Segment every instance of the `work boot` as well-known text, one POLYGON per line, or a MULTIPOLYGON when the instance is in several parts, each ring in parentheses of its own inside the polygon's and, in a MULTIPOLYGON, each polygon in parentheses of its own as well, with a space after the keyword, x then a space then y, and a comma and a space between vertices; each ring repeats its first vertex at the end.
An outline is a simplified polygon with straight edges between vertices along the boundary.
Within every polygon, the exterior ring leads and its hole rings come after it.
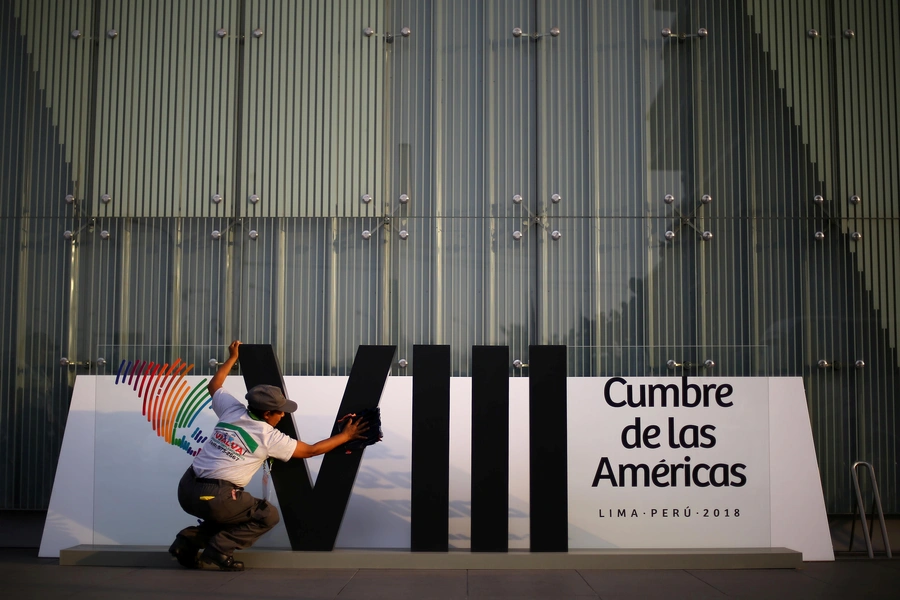
POLYGON ((169 549, 169 553, 177 560, 179 564, 188 569, 199 569, 198 555, 199 548, 188 541, 188 539, 181 535, 177 535, 175 540, 169 549))
POLYGON ((240 561, 234 561, 233 556, 229 556, 207 547, 200 556, 199 563, 201 569, 208 570, 235 571, 244 571, 244 563, 240 561))

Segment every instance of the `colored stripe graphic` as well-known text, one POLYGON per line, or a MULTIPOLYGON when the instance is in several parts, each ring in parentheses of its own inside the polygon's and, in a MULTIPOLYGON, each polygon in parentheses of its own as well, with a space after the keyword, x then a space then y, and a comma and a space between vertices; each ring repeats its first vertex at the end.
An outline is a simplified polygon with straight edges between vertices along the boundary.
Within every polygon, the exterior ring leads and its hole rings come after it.
POLYGON ((134 361, 122 360, 117 371, 115 383, 130 386, 142 401, 141 414, 147 419, 157 436, 163 438, 168 444, 178 447, 190 455, 196 456, 202 448, 192 446, 192 441, 202 445, 208 438, 198 426, 189 436, 176 434, 179 429, 192 427, 195 420, 202 410, 210 405, 211 399, 206 386, 208 380, 204 379, 191 388, 184 379, 195 367, 178 357, 171 365, 167 363, 161 364, 150 361, 134 361))
MULTIPOLYGON (((163 437, 167 442, 171 441, 166 434, 165 429, 165 421, 167 410, 172 399, 170 398, 173 388, 180 379, 181 370, 187 365, 183 364, 172 375, 169 379, 162 394, 160 396, 155 417, 156 419, 154 427, 160 437, 163 437)), ((178 365, 181 359, 179 359, 173 364, 173 368, 178 365)))
POLYGON ((174 393, 172 398, 167 406, 166 413, 166 418, 163 427, 163 431, 167 433, 167 441, 172 443, 175 433, 174 423, 176 414, 188 392, 189 388, 185 382, 180 381, 177 392, 174 393))
POLYGON ((139 396, 143 398, 142 411, 142 415, 147 415, 147 400, 150 395, 150 387, 156 375, 164 365, 156 364, 149 376, 145 377, 148 383, 147 387, 142 386, 139 396), (143 392, 146 388, 146 394, 143 392))
POLYGON ((160 426, 161 416, 168 397, 169 392, 171 387, 176 380, 177 373, 175 370, 181 361, 180 357, 170 367, 166 374, 165 380, 162 385, 158 394, 154 399, 152 419, 153 430, 157 431, 158 435, 162 436, 160 426))
POLYGON ((178 408, 183 401, 188 391, 188 386, 184 379, 194 366, 185 364, 183 364, 183 371, 179 371, 180 375, 171 392, 171 396, 167 400, 164 415, 164 421, 161 427, 167 439, 171 444, 174 432, 170 431, 173 427, 176 413, 178 408))
POLYGON ((189 427, 192 425, 193 417, 206 405, 201 403, 204 399, 209 400, 208 392, 206 388, 206 379, 197 384, 188 396, 185 402, 181 404, 175 422, 174 428, 189 427))
POLYGON ((133 389, 137 392, 137 387, 139 382, 141 381, 140 376, 144 369, 148 363, 144 361, 140 361, 138 366, 134 375, 134 382, 133 389))
POLYGON ((145 397, 145 401, 148 405, 143 413, 151 422, 151 417, 153 402, 156 396, 156 391, 159 385, 161 379, 164 375, 165 371, 169 367, 168 363, 164 363, 156 372, 148 388, 148 393, 145 397))
POLYGON ((134 389, 138 392, 138 396, 141 397, 142 396, 147 383, 149 379, 147 375, 152 372, 155 366, 154 362, 151 361, 146 364, 144 371, 144 376, 140 378, 134 389))

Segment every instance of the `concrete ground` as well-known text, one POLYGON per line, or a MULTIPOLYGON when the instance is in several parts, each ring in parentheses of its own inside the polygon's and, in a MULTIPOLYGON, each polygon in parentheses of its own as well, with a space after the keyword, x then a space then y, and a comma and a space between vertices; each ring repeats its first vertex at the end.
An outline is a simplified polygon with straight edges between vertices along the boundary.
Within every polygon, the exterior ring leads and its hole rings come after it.
POLYGON ((173 562, 169 567, 153 568, 60 566, 57 559, 39 559, 35 548, 0 548, 0 591, 5 598, 145 599, 182 597, 239 598, 351 599, 371 600, 440 599, 492 599, 509 598, 532 599, 651 599, 777 598, 892 599, 900 598, 900 559, 843 558, 831 563, 805 563, 802 569, 712 570, 375 570, 253 569, 238 573, 188 571, 173 562))
MULTIPOLYGON (((58 559, 42 559, 37 556, 46 511, 0 511, 0 597, 12 599, 45 599, 68 598, 94 599, 199 597, 232 598, 362 599, 366 600, 519 598, 524 599, 681 599, 729 598, 804 599, 832 598, 844 600, 900 598, 900 558, 885 560, 878 528, 873 528, 878 559, 866 559, 859 532, 850 537, 852 517, 834 520, 832 530, 838 561, 825 563, 804 563, 802 569, 702 570, 489 570, 253 569, 240 573, 201 572, 184 570, 174 562, 159 568, 60 566, 58 559)), ((892 541, 900 540, 899 519, 888 521, 892 541)))

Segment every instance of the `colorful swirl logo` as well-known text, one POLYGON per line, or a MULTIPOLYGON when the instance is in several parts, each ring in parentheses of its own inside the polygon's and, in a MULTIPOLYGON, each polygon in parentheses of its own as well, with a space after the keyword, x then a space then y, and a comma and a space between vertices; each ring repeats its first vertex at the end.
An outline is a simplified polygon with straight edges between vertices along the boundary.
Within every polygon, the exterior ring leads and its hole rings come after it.
POLYGON ((143 401, 142 412, 156 433, 168 443, 179 447, 192 456, 196 456, 200 451, 207 438, 199 427, 192 429, 195 420, 202 410, 210 404, 211 398, 206 387, 207 379, 201 381, 191 389, 185 378, 195 365, 184 362, 180 357, 172 365, 143 361, 122 361, 116 374, 115 385, 123 384, 130 386, 143 401))

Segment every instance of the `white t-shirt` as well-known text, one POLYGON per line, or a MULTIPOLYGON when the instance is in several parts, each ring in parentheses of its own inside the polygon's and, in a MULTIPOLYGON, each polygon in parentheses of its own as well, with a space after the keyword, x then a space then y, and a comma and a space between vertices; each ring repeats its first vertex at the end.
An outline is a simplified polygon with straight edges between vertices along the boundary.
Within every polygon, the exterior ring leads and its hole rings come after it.
POLYGON ((298 442, 262 420, 255 420, 249 413, 246 406, 221 387, 213 395, 211 405, 219 420, 209 438, 192 463, 197 477, 226 480, 240 487, 246 486, 264 461, 270 456, 286 462, 291 458, 298 442))

